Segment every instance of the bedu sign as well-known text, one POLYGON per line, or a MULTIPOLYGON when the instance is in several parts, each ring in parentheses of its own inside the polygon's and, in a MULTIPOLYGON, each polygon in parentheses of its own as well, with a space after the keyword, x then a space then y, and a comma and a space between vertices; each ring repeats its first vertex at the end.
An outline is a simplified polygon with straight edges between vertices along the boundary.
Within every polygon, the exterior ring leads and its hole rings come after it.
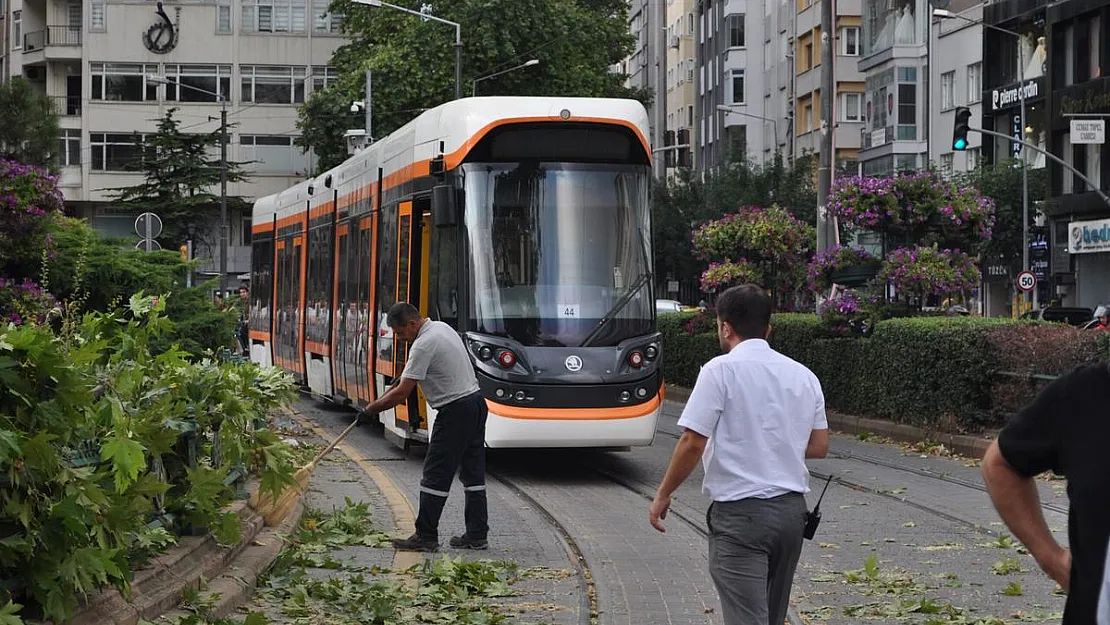
POLYGON ((1110 219, 1076 222, 1069 223, 1069 252, 1073 254, 1106 252, 1110 251, 1110 219))
POLYGON ((1043 76, 1028 80, 1024 83, 1017 83, 993 89, 989 93, 990 111, 995 112, 1013 107, 1020 106, 1023 90, 1025 101, 1035 100, 1042 97, 1045 91, 1043 76))

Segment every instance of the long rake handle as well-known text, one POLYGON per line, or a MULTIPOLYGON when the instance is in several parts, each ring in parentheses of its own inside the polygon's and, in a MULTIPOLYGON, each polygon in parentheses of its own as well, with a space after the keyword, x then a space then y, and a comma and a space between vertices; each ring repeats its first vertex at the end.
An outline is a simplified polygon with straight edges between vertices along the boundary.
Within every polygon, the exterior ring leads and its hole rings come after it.
POLYGON ((310 469, 315 467, 318 462, 335 448, 337 444, 343 440, 359 423, 360 419, 357 415, 353 422, 334 440, 316 455, 314 459, 307 465, 303 468, 310 469))

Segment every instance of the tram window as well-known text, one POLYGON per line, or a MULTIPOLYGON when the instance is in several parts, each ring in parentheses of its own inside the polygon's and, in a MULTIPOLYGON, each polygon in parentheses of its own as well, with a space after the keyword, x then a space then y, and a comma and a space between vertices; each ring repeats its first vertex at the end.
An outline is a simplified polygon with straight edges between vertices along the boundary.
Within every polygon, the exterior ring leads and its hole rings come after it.
POLYGON ((398 301, 410 301, 409 292, 409 259, 411 243, 411 216, 402 216, 400 219, 398 245, 398 273, 397 296, 398 301))
POLYGON ((359 274, 357 287, 359 316, 358 343, 356 357, 360 372, 365 365, 368 346, 369 316, 369 286, 371 269, 370 264, 370 250, 371 230, 368 224, 364 229, 360 230, 358 237, 358 250, 359 258, 358 262, 359 274))
POLYGON ((252 265, 253 269, 251 294, 252 298, 249 322, 252 329, 269 333, 270 327, 269 319, 270 303, 272 299, 273 243, 272 239, 260 240, 255 240, 252 246, 252 265))
POLYGON ((432 261, 434 264, 432 270, 436 287, 436 308, 440 320, 455 326, 458 316, 457 306, 458 262, 457 250, 458 240, 458 228, 435 228, 432 234, 434 240, 432 261))
POLYGON ((378 341, 378 353, 380 358, 386 361, 392 361, 393 347, 392 334, 385 322, 387 310, 396 302, 395 298, 397 262, 396 252, 397 248, 397 205, 382 208, 379 214, 380 218, 378 228, 379 241, 378 245, 377 316, 379 330, 378 341))
MULTIPOLYGON (((358 221, 352 217, 349 221, 349 235, 346 239, 343 262, 345 266, 345 306, 346 312, 345 329, 346 333, 345 344, 347 351, 346 361, 352 364, 356 362, 357 352, 356 342, 360 325, 358 291, 359 270, 358 255, 358 221)), ((347 376, 349 380, 354 380, 354 369, 348 369, 347 376)))

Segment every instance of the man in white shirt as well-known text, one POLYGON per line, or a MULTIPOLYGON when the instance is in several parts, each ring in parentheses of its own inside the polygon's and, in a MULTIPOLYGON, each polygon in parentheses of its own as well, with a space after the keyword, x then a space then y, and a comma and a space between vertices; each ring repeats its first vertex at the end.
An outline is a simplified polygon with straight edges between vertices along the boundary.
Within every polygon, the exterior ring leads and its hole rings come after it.
POLYGON ((709 568, 722 604, 725 625, 782 625, 786 617, 792 581, 800 554, 807 511, 804 495, 809 489, 805 458, 822 458, 827 454, 829 437, 822 389, 817 377, 804 366, 772 350, 768 343, 772 303, 764 291, 753 284, 727 289, 717 301, 719 339, 723 353, 703 366, 678 424, 684 431, 650 508, 649 521, 660 533, 675 490, 686 480, 703 457, 705 474, 703 490, 713 501, 706 516, 709 529, 709 568))

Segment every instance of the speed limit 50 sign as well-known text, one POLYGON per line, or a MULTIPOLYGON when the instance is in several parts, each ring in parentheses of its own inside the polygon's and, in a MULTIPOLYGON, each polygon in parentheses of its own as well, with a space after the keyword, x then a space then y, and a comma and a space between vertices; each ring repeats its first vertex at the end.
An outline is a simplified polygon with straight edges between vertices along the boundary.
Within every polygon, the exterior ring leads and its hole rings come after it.
POLYGON ((1017 275, 1016 282, 1018 289, 1024 292, 1032 291, 1036 287, 1037 279, 1033 273, 1029 271, 1022 271, 1017 275))

